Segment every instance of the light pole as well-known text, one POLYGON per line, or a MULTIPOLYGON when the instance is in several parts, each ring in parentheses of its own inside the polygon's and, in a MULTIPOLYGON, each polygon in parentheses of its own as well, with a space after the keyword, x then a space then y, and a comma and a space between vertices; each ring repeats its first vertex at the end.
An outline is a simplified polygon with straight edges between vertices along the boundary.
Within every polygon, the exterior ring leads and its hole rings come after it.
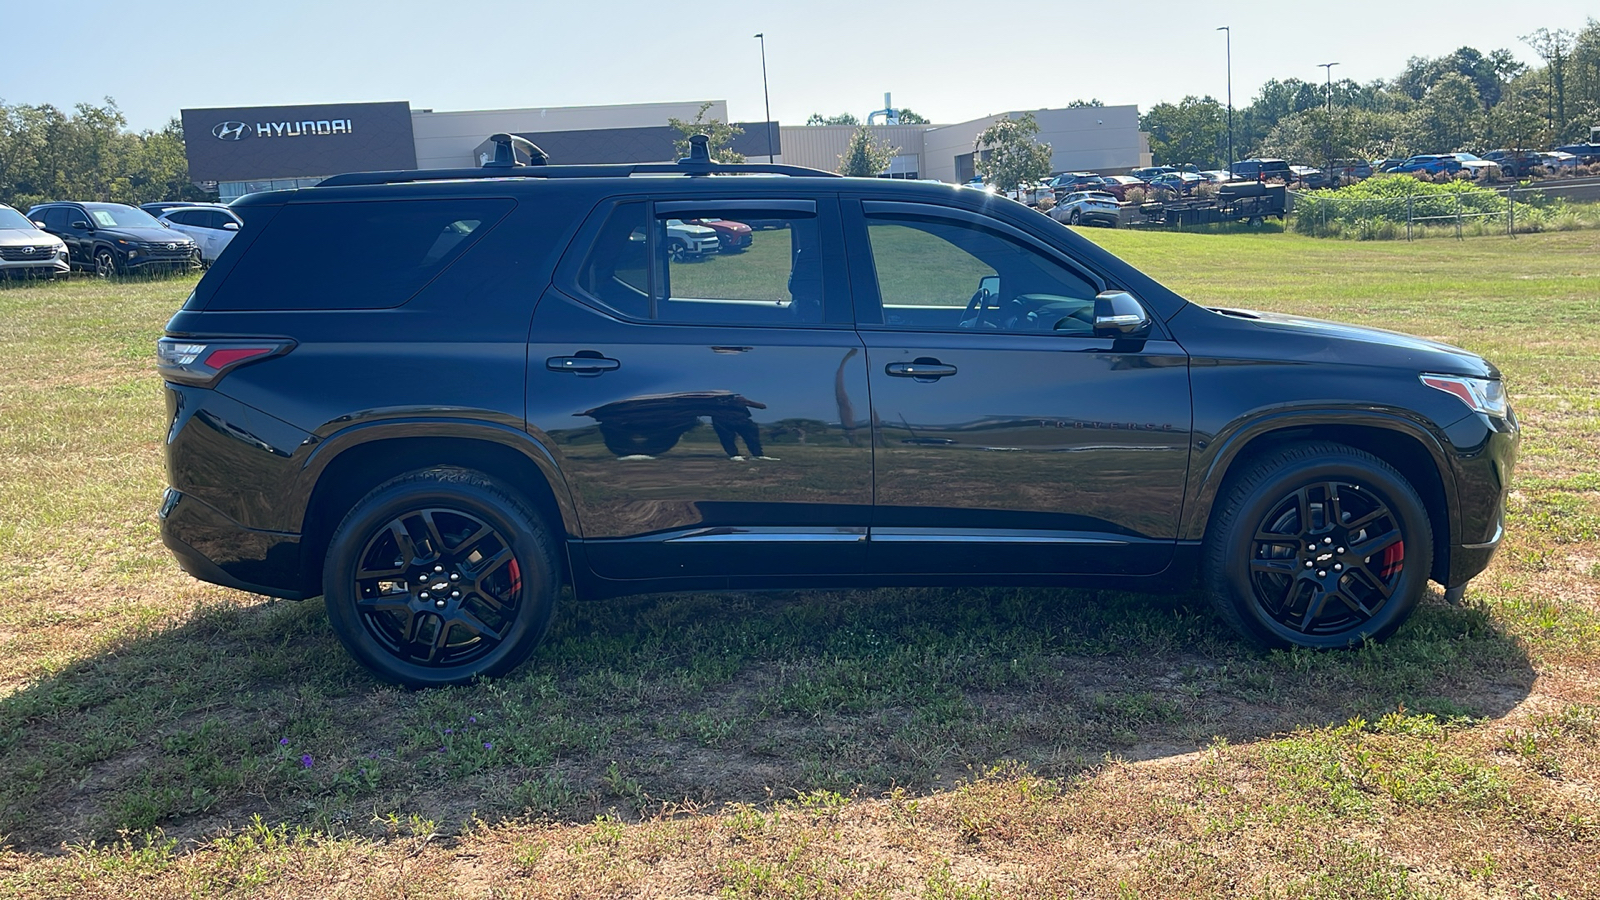
POLYGON ((1229 26, 1222 26, 1216 29, 1225 31, 1227 59, 1227 106, 1228 128, 1228 153, 1227 168, 1231 170, 1234 160, 1233 127, 1233 109, 1231 95, 1231 30, 1229 26))
POLYGON ((770 97, 768 91, 764 46, 764 33, 758 33, 753 36, 760 40, 763 78, 763 88, 765 107, 767 138, 769 153, 769 164, 773 163, 774 159, 773 155, 772 122, 770 112, 770 97))
POLYGON ((1331 101, 1332 97, 1331 90, 1331 68, 1341 63, 1336 62, 1317 64, 1324 68, 1326 73, 1326 105, 1325 109, 1326 125, 1326 138, 1325 149, 1327 159, 1325 173, 1331 180, 1332 166, 1331 144, 1332 134, 1331 101))

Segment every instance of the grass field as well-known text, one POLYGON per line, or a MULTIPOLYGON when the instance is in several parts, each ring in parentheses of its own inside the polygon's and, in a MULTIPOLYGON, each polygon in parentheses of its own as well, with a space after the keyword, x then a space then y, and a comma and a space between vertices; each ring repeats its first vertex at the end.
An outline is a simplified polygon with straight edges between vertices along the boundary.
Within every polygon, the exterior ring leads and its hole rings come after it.
POLYGON ((190 280, 0 288, 0 633, 0 897, 343 896, 424 897, 1600 897, 1600 231, 1418 243, 1340 243, 1290 236, 1083 232, 1196 301, 1321 316, 1437 337, 1485 354, 1503 368, 1526 431, 1503 552, 1457 608, 1432 593, 1396 639, 1352 653, 1251 653, 1196 598, 1040 590, 916 590, 652 596, 565 606, 548 643, 510 678, 469 688, 410 693, 375 685, 331 637, 320 604, 278 602, 200 584, 179 572, 157 538, 163 413, 151 346, 190 280))

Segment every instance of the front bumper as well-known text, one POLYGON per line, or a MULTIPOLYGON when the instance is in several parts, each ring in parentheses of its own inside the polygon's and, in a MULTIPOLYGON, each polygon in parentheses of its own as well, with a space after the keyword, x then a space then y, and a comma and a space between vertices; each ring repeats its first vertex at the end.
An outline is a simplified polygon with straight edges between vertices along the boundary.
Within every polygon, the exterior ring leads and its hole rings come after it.
POLYGON ((1449 548, 1448 562, 1440 578, 1446 589, 1462 585, 1486 569, 1503 541, 1505 505, 1520 444, 1520 427, 1513 412, 1506 420, 1474 412, 1446 429, 1445 433, 1454 449, 1459 527, 1449 548))
POLYGON ((54 255, 33 260, 19 261, 0 259, 0 275, 23 276, 44 276, 65 275, 70 272, 70 265, 65 257, 54 255))

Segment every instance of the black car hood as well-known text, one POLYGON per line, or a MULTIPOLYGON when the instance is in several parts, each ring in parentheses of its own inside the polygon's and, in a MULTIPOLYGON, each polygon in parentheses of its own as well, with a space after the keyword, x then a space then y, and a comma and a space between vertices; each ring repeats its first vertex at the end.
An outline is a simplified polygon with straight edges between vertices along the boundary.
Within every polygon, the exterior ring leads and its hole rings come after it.
POLYGON ((1499 370, 1479 355, 1451 345, 1398 332, 1306 317, 1252 310, 1207 307, 1209 311, 1265 331, 1277 332, 1283 336, 1282 349, 1297 356, 1330 361, 1390 366, 1449 374, 1499 378, 1499 370))
POLYGON ((117 226, 97 228, 94 234, 101 237, 120 238, 142 242, 185 242, 191 240, 188 236, 169 228, 136 226, 132 227, 117 226))

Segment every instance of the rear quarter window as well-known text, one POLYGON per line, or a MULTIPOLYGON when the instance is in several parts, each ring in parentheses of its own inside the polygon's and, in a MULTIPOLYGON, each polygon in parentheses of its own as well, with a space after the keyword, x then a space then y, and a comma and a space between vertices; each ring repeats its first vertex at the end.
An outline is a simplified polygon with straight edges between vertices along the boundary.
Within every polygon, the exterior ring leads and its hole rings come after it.
POLYGON ((515 201, 504 198, 374 201, 291 204, 269 220, 206 306, 215 310, 374 309, 391 308, 403 305, 464 254, 512 209, 515 201))

